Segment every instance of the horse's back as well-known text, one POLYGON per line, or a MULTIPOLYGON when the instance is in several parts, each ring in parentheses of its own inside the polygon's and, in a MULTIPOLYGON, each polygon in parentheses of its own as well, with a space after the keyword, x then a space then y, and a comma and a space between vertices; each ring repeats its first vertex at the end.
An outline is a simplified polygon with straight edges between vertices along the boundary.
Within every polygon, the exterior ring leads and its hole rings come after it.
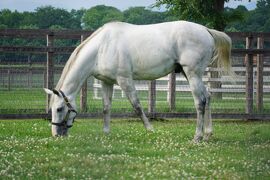
POLYGON ((175 68, 175 64, 180 62, 182 54, 187 51, 192 51, 202 53, 203 49, 210 47, 211 43, 210 35, 205 27, 197 24, 184 21, 171 22, 148 25, 135 25, 119 22, 114 22, 104 25, 102 32, 103 39, 100 45, 98 56, 98 64, 97 71, 105 76, 114 76, 114 74, 127 74, 135 79, 154 79, 165 75, 171 72, 175 68))
POLYGON ((166 54, 170 54, 171 58, 175 59, 179 58, 181 52, 187 49, 199 50, 203 50, 206 48, 210 48, 213 44, 213 38, 209 33, 206 27, 195 23, 184 21, 174 21, 172 22, 166 22, 157 24, 145 25, 135 25, 127 23, 121 22, 114 22, 104 25, 105 37, 104 42, 109 42, 111 46, 113 41, 118 49, 121 49, 126 52, 134 53, 142 57, 147 61, 147 57, 155 54, 157 49, 160 52, 159 57, 162 52, 166 54))

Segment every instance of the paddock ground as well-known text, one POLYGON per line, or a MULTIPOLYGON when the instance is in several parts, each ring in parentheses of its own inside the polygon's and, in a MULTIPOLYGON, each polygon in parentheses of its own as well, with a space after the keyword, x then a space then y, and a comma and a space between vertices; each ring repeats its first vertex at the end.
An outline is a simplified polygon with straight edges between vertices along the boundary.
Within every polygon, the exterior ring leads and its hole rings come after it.
POLYGON ((270 179, 270 122, 260 121, 253 122, 234 120, 222 120, 214 121, 214 136, 210 141, 197 144, 192 143, 195 126, 195 120, 173 119, 164 119, 152 122, 156 131, 152 133, 147 133, 138 119, 113 119, 111 124, 112 130, 108 136, 102 132, 102 119, 78 120, 71 130, 69 138, 52 138, 50 134, 50 125, 48 121, 36 119, 38 120, 0 120, 0 179, 178 179, 182 178, 203 179, 270 179))

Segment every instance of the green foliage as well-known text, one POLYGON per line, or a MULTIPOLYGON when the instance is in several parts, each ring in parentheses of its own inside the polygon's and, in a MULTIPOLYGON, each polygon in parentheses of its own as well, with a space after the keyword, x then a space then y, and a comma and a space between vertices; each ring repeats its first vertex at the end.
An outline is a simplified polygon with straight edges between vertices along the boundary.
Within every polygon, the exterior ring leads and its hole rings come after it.
POLYGON ((228 1, 229 0, 208 0, 204 1, 192 0, 187 1, 187 0, 180 1, 176 0, 157 0, 156 6, 160 7, 160 6, 165 4, 168 10, 172 13, 177 16, 182 20, 186 20, 198 23, 203 24, 211 28, 214 28, 219 30, 223 30, 228 22, 233 18, 231 17, 235 18, 232 20, 241 20, 242 16, 241 16, 234 14, 229 14, 225 12, 224 11, 224 3, 228 1))
POLYGON ((25 28, 34 29, 38 29, 38 25, 36 24, 36 20, 35 13, 31 12, 25 12, 21 13, 21 16, 22 18, 19 24, 19 28, 22 29, 27 29, 25 28))
POLYGON ((158 23, 162 22, 167 21, 168 16, 166 12, 158 12, 152 11, 143 7, 132 7, 122 13, 124 14, 124 21, 129 23, 136 24, 149 24, 158 23))
POLYGON ((11 12, 13 11, 6 9, 4 9, 0 11, 0 24, 1 22, 3 28, 3 25, 7 26, 9 28, 14 28, 18 27, 21 23, 21 22, 23 19, 23 18, 19 12, 17 11, 11 12))
POLYGON ((108 22, 115 21, 122 21, 131 23, 136 24, 147 24, 158 23, 162 22, 167 21, 177 20, 177 17, 168 12, 159 12, 153 11, 144 7, 133 7, 126 10, 122 12, 116 8, 109 6, 102 5, 98 5, 89 9, 71 10, 69 13, 66 9, 55 8, 51 6, 43 6, 38 8, 33 12, 26 12, 20 13, 16 11, 13 12, 7 9, 0 10, 0 28, 2 29, 6 28, 37 29, 80 29, 82 28, 90 30, 95 30, 101 26, 108 22))
POLYGON ((173 16, 167 12, 158 12, 152 11, 143 7, 132 7, 122 12, 115 8, 108 6, 101 5, 93 7, 88 10, 87 10, 82 19, 82 23, 83 23, 85 29, 95 30, 103 25, 108 22, 115 21, 122 21, 134 24, 150 24, 163 22, 168 21, 176 20, 178 19, 174 16, 173 16))
POLYGON ((109 6, 102 5, 98 5, 86 11, 82 19, 84 29, 95 30, 104 24, 113 21, 122 21, 123 19, 123 15, 121 11, 116 8, 109 6))
POLYGON ((7 29, 8 27, 8 26, 4 24, 0 24, 0 29, 7 29))
POLYGON ((56 8, 49 6, 43 6, 38 8, 33 12, 21 12, 4 9, 0 10, 0 29, 8 28, 37 29, 83 29, 95 30, 104 24, 111 21, 122 21, 137 24, 149 24, 182 19, 199 23, 208 26, 208 27, 222 30, 226 27, 226 31, 253 31, 270 32, 270 0, 258 0, 256 9, 249 11, 244 6, 240 6, 235 9, 229 8, 224 8, 224 3, 229 0, 208 0, 204 1, 192 0, 157 0, 155 7, 156 6, 161 6, 165 4, 168 10, 165 12, 159 12, 153 11, 144 7, 132 7, 122 12, 116 8, 109 6, 100 5, 87 9, 74 10, 68 11, 64 9, 56 8))
POLYGON ((27 25, 22 25, 18 28, 21 29, 39 29, 37 25, 31 24, 27 25))
POLYGON ((249 11, 245 8, 247 7, 242 6, 238 6, 236 9, 228 8, 226 8, 226 14, 230 19, 229 23, 226 28, 226 31, 233 32, 238 32, 241 30, 239 29, 244 29, 243 24, 248 18, 249 14, 249 11), (239 19, 243 19, 241 21, 237 20, 239 19))
POLYGON ((36 15, 35 13, 36 19, 39 22, 36 22, 39 28, 43 29, 47 29, 51 27, 52 26, 59 26, 69 28, 73 28, 71 27, 70 26, 70 22, 72 21, 72 17, 70 13, 67 11, 63 9, 55 8, 51 6, 43 6, 45 7, 40 7, 36 9, 36 15))
POLYGON ((156 6, 160 6, 165 5, 169 11, 180 19, 187 20, 199 23, 215 29, 222 30, 226 27, 226 31, 248 31, 259 32, 257 31, 266 32, 270 32, 270 0, 257 0, 257 9, 249 11, 243 6, 239 6, 235 9, 227 8, 224 9, 224 2, 228 2, 230 0, 208 0, 204 1, 190 0, 189 1, 185 0, 181 1, 175 0, 157 0, 156 6))
POLYGON ((81 26, 82 20, 81 20, 83 16, 86 11, 85 9, 75 10, 74 9, 70 11, 71 17, 72 17, 72 21, 69 22, 71 27, 71 29, 82 29, 81 26))
POLYGON ((105 135, 102 131, 102 119, 91 120, 78 120, 71 129, 70 136, 66 138, 52 138, 50 134, 50 126, 48 122, 39 120, 15 121, 0 121, 0 173, 1 179, 269 179, 270 175, 270 142, 269 123, 255 122, 236 122, 223 120, 214 122, 214 137, 207 143, 195 144, 191 142, 195 129, 195 121, 175 120, 168 120, 152 122, 156 132, 151 133, 147 133, 144 128, 142 122, 133 119, 123 120, 112 120, 112 131, 109 135, 105 135))
POLYGON ((28 28, 39 29, 48 29, 52 27, 60 27, 70 29, 81 29, 81 18, 85 10, 73 10, 69 13, 66 9, 55 8, 51 6, 42 6, 44 7, 39 7, 34 11, 36 12, 25 12, 19 13, 21 12, 15 11, 13 12, 7 9, 4 9, 0 11, 0 28, 20 28, 24 29, 28 28))
POLYGON ((227 27, 227 29, 236 29, 236 31, 253 32, 270 32, 270 10, 269 12, 270 6, 270 0, 259 0, 257 3, 257 7, 253 10, 249 11, 243 7, 240 6, 234 10, 231 11, 241 11, 244 15, 244 17, 243 21, 239 22, 234 22, 230 23, 227 27))
POLYGON ((54 30, 62 30, 67 29, 62 27, 63 26, 57 25, 53 25, 49 27, 49 29, 54 30))

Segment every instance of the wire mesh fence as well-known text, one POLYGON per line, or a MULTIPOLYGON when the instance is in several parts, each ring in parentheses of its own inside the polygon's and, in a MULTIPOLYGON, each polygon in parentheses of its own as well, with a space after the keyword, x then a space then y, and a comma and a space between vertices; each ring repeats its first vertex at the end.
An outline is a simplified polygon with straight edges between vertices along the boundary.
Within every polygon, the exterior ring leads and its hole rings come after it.
MULTIPOLYGON (((47 68, 48 55, 44 52, 36 53, 25 51, 13 51, 2 48, 0 52, 0 115, 13 114, 42 114, 46 113, 46 105, 47 107, 46 95, 42 87, 47 87, 48 83, 47 68)), ((232 57, 233 63, 233 68, 237 75, 237 79, 232 83, 229 77, 212 76, 212 73, 221 71, 218 68, 208 67, 203 78, 204 83, 208 87, 212 95, 211 108, 213 114, 222 114, 225 118, 227 114, 236 114, 256 115, 262 115, 269 118, 270 110, 270 59, 269 52, 264 53, 263 60, 262 81, 262 93, 259 93, 258 85, 259 81, 258 77, 260 72, 258 71, 257 64, 260 58, 255 51, 252 56, 253 60, 252 65, 253 70, 252 75, 253 79, 252 104, 252 114, 247 111, 247 74, 246 63, 247 59, 245 53, 241 52, 235 52, 232 57)), ((177 115, 187 113, 195 113, 194 102, 189 87, 188 82, 182 74, 176 74, 174 79, 169 75, 156 80, 154 84, 150 85, 152 81, 136 81, 136 87, 140 101, 146 112, 152 113, 164 113, 177 115), (169 83, 176 81, 173 86, 169 83)), ((81 104, 81 96, 77 95, 77 104, 78 110, 87 115, 95 114, 99 115, 103 113, 101 84, 99 80, 92 78, 88 78, 86 92, 87 96, 84 108, 81 104)), ((118 85, 114 85, 114 89, 112 105, 112 114, 133 114, 133 109, 124 93, 118 85)), ((56 85, 66 61, 68 58, 71 51, 70 52, 58 53, 53 53, 53 84, 56 85)), ((71 47, 76 46, 80 40, 76 34, 77 40, 69 41, 71 47)), ((245 42, 242 37, 242 42, 235 41, 234 47, 242 47, 245 42)), ((59 39, 53 46, 64 46, 59 39)), ((270 36, 265 39, 267 46, 270 36)), ((7 44, 1 44, 2 47, 7 44)), ((254 42, 254 46, 258 45, 254 42)))
MULTIPOLYGON (((0 77, 1 90, 0 97, 1 101, 0 106, 0 114, 11 113, 44 113, 46 108, 46 96, 42 88, 46 86, 46 68, 45 63, 30 64, 28 65, 19 62, 17 63, 7 65, 1 64, 0 72, 1 76, 0 77)), ((223 81, 221 87, 218 89, 210 89, 210 92, 214 93, 218 93, 222 96, 212 98, 212 113, 245 113, 245 106, 246 102, 245 91, 245 67, 235 67, 234 70, 238 74, 238 78, 235 83, 223 81)), ((155 112, 195 112, 193 100, 188 83, 184 76, 180 74, 176 74, 175 101, 175 109, 171 110, 169 106, 169 77, 167 76, 156 80, 156 87, 155 112)), ((89 78, 87 83, 88 87, 87 96, 87 113, 102 113, 102 95, 101 84, 99 80, 93 78, 89 78)), ((117 84, 114 88, 112 110, 113 113, 129 113, 133 112, 132 108, 125 95, 125 94, 117 84)), ((266 67, 264 69, 263 108, 262 113, 270 113, 270 68, 266 67)), ((142 105, 147 112, 149 101, 149 93, 151 90, 149 86, 150 81, 136 81, 136 88, 142 105)), ((54 84, 56 84, 60 76, 64 64, 57 65, 54 75, 54 84)), ((203 79, 207 87, 211 82, 206 71, 206 74, 203 79)), ((77 103, 79 108, 80 99, 78 95, 77 103)), ((254 69, 254 80, 256 77, 257 71, 254 69)), ((254 103, 256 100, 256 88, 254 94, 254 103)), ((254 83, 254 87, 256 87, 257 82, 255 79, 254 83)), ((254 112, 256 108, 254 104, 254 112)))

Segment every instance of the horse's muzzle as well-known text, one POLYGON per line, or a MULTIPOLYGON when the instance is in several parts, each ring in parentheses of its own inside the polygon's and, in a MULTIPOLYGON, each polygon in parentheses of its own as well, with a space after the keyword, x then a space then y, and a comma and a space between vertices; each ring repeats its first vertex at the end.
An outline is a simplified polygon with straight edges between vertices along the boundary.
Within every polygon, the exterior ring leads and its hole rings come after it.
POLYGON ((55 137, 67 136, 68 134, 68 128, 64 126, 58 126, 52 125, 52 136, 55 137))

